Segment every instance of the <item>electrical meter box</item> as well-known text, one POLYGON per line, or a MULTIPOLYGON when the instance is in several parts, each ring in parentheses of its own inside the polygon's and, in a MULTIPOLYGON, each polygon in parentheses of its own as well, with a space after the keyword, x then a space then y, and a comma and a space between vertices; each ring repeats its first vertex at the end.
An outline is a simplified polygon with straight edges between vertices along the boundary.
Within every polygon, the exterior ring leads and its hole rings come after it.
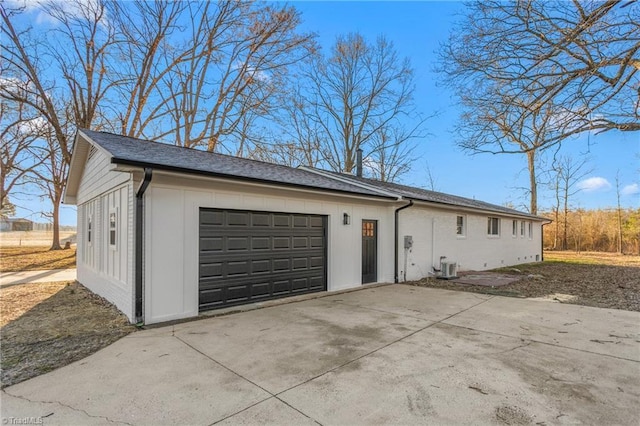
POLYGON ((406 235, 408 236, 404 236, 404 247, 405 249, 409 249, 412 248, 413 245, 413 241, 412 236, 410 236, 406 235))

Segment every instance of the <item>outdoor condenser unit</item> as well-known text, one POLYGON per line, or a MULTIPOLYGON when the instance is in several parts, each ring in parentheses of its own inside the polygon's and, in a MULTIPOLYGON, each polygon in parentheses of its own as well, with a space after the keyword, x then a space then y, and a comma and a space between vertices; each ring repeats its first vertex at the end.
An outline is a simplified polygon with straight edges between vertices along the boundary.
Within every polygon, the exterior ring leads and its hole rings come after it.
POLYGON ((448 261, 446 262, 442 262, 441 265, 441 270, 439 278, 446 279, 450 279, 457 278, 457 263, 455 262, 448 261))

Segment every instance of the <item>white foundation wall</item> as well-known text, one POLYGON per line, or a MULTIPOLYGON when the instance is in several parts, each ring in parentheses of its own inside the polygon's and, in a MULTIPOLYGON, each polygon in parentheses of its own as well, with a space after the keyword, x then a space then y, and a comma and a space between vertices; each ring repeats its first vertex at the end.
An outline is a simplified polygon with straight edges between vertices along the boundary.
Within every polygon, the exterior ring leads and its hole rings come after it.
POLYGON ((440 256, 446 256, 446 261, 458 263, 458 270, 474 270, 478 271, 538 261, 542 259, 541 246, 541 223, 518 218, 502 217, 496 215, 442 210, 417 205, 400 212, 399 227, 399 252, 398 256, 399 280, 416 280, 432 275, 432 267, 439 268, 440 256), (498 236, 488 235, 488 216, 499 218, 500 233, 498 236), (463 216, 465 224, 464 236, 456 235, 456 224, 457 216, 463 216), (404 250, 404 235, 410 235, 413 240, 413 248, 404 250), (518 220, 518 236, 512 236, 512 220, 518 220), (525 236, 520 236, 520 224, 523 220, 525 224, 525 236), (529 238, 529 223, 532 223, 532 234, 529 238))
POLYGON ((78 205, 77 280, 93 292, 105 298, 111 302, 128 317, 130 321, 134 321, 133 280, 134 269, 133 260, 133 220, 134 216, 133 205, 133 190, 131 181, 121 185, 78 205), (114 247, 109 244, 109 214, 112 212, 116 213, 117 222, 116 231, 116 243, 114 247), (91 241, 89 241, 88 234, 89 219, 91 219, 91 241))
POLYGON ((291 190, 284 191, 270 187, 220 181, 212 181, 155 175, 145 195, 145 302, 144 309, 145 323, 154 323, 189 317, 198 315, 199 208, 214 208, 328 215, 327 260, 327 282, 329 291, 356 287, 361 285, 361 253, 362 247, 361 220, 366 219, 378 220, 378 282, 393 282, 393 207, 391 203, 357 200, 352 197, 344 197, 291 190), (343 225, 343 213, 350 215, 351 225, 343 225))

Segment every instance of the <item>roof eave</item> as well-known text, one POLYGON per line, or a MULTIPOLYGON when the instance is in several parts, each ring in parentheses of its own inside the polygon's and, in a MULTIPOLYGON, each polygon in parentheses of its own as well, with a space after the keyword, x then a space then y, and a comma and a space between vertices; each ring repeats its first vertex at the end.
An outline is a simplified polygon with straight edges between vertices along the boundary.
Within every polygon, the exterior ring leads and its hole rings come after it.
POLYGON ((248 182, 274 186, 297 188, 322 192, 347 194, 356 197, 360 197, 382 199, 396 201, 397 197, 393 196, 373 193, 367 194, 331 188, 322 188, 313 186, 294 183, 255 178, 198 170, 147 162, 133 160, 116 157, 111 157, 111 164, 141 168, 150 168, 172 172, 180 174, 200 176, 230 180, 248 182))

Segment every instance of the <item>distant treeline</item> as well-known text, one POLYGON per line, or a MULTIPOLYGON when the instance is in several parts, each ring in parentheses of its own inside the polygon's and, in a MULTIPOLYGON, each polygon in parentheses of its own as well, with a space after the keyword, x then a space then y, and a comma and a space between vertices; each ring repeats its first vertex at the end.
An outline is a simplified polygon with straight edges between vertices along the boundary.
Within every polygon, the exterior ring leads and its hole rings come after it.
POLYGON ((566 218, 563 212, 549 211, 542 212, 538 215, 551 219, 555 222, 544 226, 544 248, 551 250, 599 251, 604 252, 620 252, 628 254, 640 254, 640 209, 603 209, 593 210, 577 209, 568 211, 566 218))

